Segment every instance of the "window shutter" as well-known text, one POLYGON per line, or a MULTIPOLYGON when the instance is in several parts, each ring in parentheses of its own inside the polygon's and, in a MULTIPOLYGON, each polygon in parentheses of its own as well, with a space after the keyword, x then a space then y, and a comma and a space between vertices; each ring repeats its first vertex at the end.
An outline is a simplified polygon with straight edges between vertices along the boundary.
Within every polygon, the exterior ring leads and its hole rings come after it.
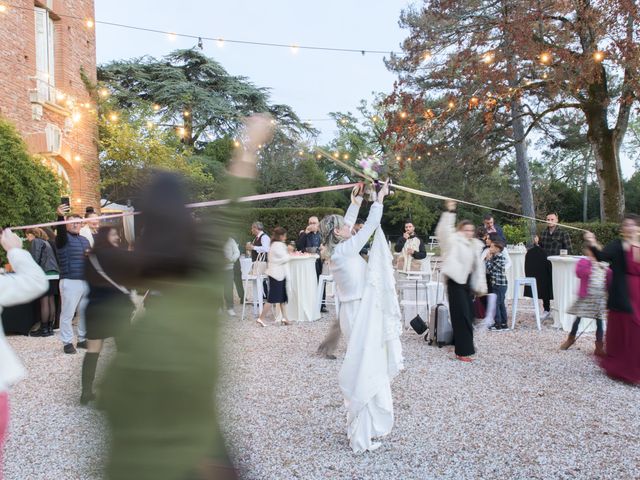
POLYGON ((41 8, 35 8, 35 33, 36 37, 35 41, 36 49, 36 77, 38 96, 38 100, 43 100, 48 99, 48 64, 47 27, 48 15, 47 11, 41 8))
POLYGON ((48 47, 47 56, 49 85, 55 86, 55 25, 52 19, 47 14, 47 45, 48 47))

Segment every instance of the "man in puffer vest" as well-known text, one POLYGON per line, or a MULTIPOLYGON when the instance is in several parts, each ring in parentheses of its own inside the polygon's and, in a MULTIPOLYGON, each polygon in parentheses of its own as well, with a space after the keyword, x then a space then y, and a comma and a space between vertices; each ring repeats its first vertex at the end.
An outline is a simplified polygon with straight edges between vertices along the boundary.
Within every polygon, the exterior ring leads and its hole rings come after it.
MULTIPOLYGON (((56 242, 60 271, 60 288, 61 302, 60 325, 60 337, 63 343, 63 351, 67 354, 73 354, 77 352, 73 344, 73 328, 72 323, 75 313, 79 311, 78 334, 77 348, 86 348, 86 330, 84 314, 88 300, 88 285, 84 278, 84 272, 86 253, 90 248, 89 240, 79 234, 82 226, 82 222, 68 224, 58 225, 56 231, 56 242)), ((68 215, 70 206, 62 204, 57 208, 58 221, 63 221, 67 215, 66 220, 83 218, 78 215, 68 215)))

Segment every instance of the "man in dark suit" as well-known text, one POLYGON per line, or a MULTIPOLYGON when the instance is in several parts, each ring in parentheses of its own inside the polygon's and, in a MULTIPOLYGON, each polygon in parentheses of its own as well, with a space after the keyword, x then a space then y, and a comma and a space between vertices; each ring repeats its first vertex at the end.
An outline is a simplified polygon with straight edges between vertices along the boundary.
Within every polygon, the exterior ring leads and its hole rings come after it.
POLYGON ((496 224, 492 214, 486 214, 483 219, 483 223, 487 233, 489 234, 494 233, 498 235, 500 241, 506 245, 507 241, 502 228, 497 224, 496 224))

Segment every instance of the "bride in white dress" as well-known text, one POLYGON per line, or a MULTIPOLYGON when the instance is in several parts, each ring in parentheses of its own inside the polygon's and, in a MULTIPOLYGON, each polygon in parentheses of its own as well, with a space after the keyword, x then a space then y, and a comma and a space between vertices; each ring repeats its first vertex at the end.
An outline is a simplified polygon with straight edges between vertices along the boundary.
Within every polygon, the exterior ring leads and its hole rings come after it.
POLYGON ((390 434, 394 420, 390 382, 403 367, 403 360, 399 337, 402 330, 401 317, 395 289, 391 254, 380 225, 383 209, 382 203, 388 192, 388 185, 384 184, 371 208, 363 228, 356 235, 351 235, 351 226, 357 217, 361 202, 360 188, 356 187, 352 201, 345 218, 338 215, 331 215, 324 218, 320 226, 326 255, 330 257, 330 269, 333 276, 340 304, 339 320, 341 329, 348 341, 346 353, 339 375, 339 385, 344 396, 347 409, 347 434, 352 450, 357 453, 378 448, 381 444, 372 440, 390 434), (368 263, 358 254, 375 231, 375 237, 370 250, 368 263))

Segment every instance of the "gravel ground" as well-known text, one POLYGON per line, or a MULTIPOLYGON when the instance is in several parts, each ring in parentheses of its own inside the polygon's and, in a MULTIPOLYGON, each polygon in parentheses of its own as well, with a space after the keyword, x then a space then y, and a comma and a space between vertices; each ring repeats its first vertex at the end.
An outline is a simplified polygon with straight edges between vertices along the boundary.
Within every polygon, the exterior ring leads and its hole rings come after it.
MULTIPOLYGON (((353 455, 346 439, 345 414, 337 382, 340 361, 325 360, 312 354, 328 329, 331 314, 314 323, 262 328, 249 320, 225 319, 223 363, 226 368, 220 384, 221 419, 234 460, 246 479, 339 479, 520 478, 537 479, 560 478, 626 479, 640 477, 640 389, 607 379, 592 361, 593 334, 586 334, 567 353, 557 350, 566 334, 547 327, 538 333, 530 313, 524 313, 514 332, 485 332, 476 336, 477 359, 472 365, 453 360, 447 348, 430 347, 410 330, 402 336, 406 368, 392 384, 396 416, 395 428, 376 452, 353 455)), ((10 337, 9 341, 28 366, 30 376, 13 391, 11 432, 5 451, 5 480, 50 479, 99 479, 107 444, 103 419, 93 408, 79 406, 81 355, 63 355, 57 338, 10 337)), ((339 358, 345 352, 341 344, 339 358)))

